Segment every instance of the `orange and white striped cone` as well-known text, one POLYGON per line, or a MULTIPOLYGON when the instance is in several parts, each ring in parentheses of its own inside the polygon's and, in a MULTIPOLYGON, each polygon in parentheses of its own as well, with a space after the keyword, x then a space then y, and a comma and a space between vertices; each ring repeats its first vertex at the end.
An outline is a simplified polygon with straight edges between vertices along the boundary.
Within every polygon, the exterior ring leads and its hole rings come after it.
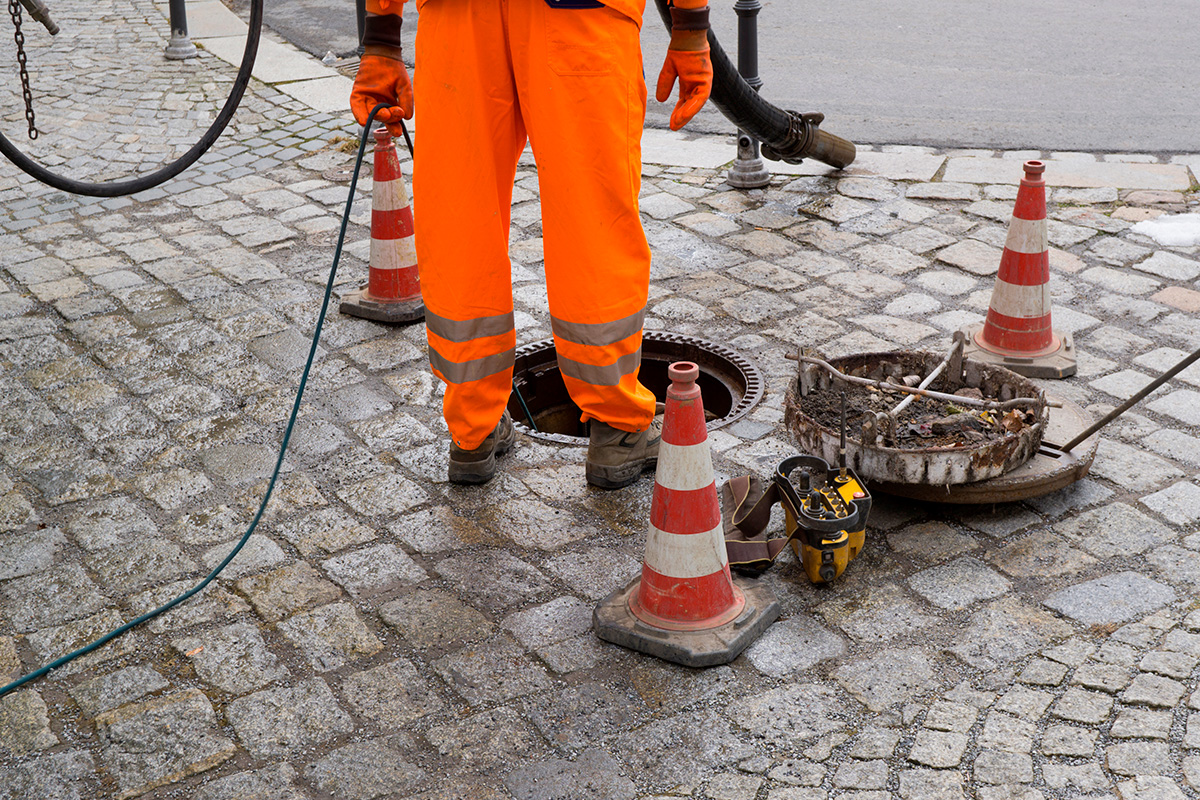
POLYGON ((729 663, 780 615, 780 606, 767 587, 744 581, 734 584, 729 568, 700 389, 696 384, 700 369, 692 362, 679 362, 669 365, 665 412, 642 575, 624 589, 613 593, 595 609, 592 621, 599 638, 674 662, 695 667, 729 663))
POLYGON ((1049 287, 1049 261, 1044 173, 1045 165, 1042 161, 1026 161, 986 320, 983 324, 968 328, 965 355, 975 359, 1001 365, 1026 377, 1061 378, 1075 374, 1077 366, 1071 334, 1060 334, 1052 329, 1049 287))
POLYGON ((371 238, 368 282, 360 290, 344 297, 339 307, 341 313, 387 323, 409 323, 423 320, 425 311, 421 295, 414 235, 412 207, 401 170, 395 144, 385 127, 374 131, 375 138, 372 201, 371 238))

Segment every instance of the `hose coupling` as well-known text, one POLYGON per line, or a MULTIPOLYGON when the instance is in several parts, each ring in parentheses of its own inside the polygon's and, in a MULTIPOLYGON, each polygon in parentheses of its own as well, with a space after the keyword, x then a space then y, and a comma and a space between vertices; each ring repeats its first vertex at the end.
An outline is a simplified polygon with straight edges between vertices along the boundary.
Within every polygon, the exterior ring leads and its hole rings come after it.
POLYGON ((783 161, 790 164, 798 164, 811 155, 811 150, 817 139, 818 127, 824 119, 824 114, 819 112, 804 113, 804 114, 789 109, 790 125, 786 140, 782 146, 773 146, 764 142, 761 147, 761 153, 765 158, 776 161, 783 161))

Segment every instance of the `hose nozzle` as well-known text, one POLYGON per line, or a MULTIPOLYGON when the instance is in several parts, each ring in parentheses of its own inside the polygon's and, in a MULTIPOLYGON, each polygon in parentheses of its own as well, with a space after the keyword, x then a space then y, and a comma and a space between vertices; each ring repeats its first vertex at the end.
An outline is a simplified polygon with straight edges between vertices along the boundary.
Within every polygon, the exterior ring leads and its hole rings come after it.
POLYGON ((59 32, 59 28, 55 22, 51 19, 47 6, 40 0, 20 0, 21 4, 25 7, 31 18, 41 23, 51 35, 57 35, 59 32))

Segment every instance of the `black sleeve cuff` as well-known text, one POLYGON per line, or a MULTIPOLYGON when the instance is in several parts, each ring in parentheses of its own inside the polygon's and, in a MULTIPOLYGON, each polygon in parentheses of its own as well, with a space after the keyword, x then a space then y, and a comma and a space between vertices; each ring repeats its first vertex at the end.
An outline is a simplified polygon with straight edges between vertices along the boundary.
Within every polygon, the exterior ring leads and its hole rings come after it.
POLYGON ((402 47, 401 33, 402 19, 399 15, 389 14, 385 15, 368 15, 365 21, 362 45, 381 45, 398 48, 402 47))

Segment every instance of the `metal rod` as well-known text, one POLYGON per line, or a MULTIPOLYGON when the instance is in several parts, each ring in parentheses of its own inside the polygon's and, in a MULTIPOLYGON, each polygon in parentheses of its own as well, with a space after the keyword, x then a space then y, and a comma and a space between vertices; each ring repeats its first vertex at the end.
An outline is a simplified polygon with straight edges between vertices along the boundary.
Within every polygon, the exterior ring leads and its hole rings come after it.
MULTIPOLYGON (((945 369, 954 357, 965 344, 965 338, 957 337, 944 359, 919 385, 919 389, 926 389, 945 369)), ((906 397, 890 412, 894 419, 909 405, 915 401, 917 395, 911 394, 906 397)))
POLYGON ((1079 434, 1065 445, 1061 447, 1062 451, 1067 452, 1113 420, 1193 363, 1200 359, 1200 348, 1192 353, 1160 376, 1111 412, 1079 434))
POLYGON ((929 397, 965 406, 1004 410, 1025 406, 1046 405, 1052 407, 1059 407, 1054 403, 1036 398, 1017 398, 1007 401, 996 401, 980 400, 913 387, 887 383, 876 380, 847 375, 823 360, 806 356, 799 356, 797 360, 806 363, 819 365, 828 371, 838 379, 853 384, 868 386, 887 391, 894 391, 929 397))

